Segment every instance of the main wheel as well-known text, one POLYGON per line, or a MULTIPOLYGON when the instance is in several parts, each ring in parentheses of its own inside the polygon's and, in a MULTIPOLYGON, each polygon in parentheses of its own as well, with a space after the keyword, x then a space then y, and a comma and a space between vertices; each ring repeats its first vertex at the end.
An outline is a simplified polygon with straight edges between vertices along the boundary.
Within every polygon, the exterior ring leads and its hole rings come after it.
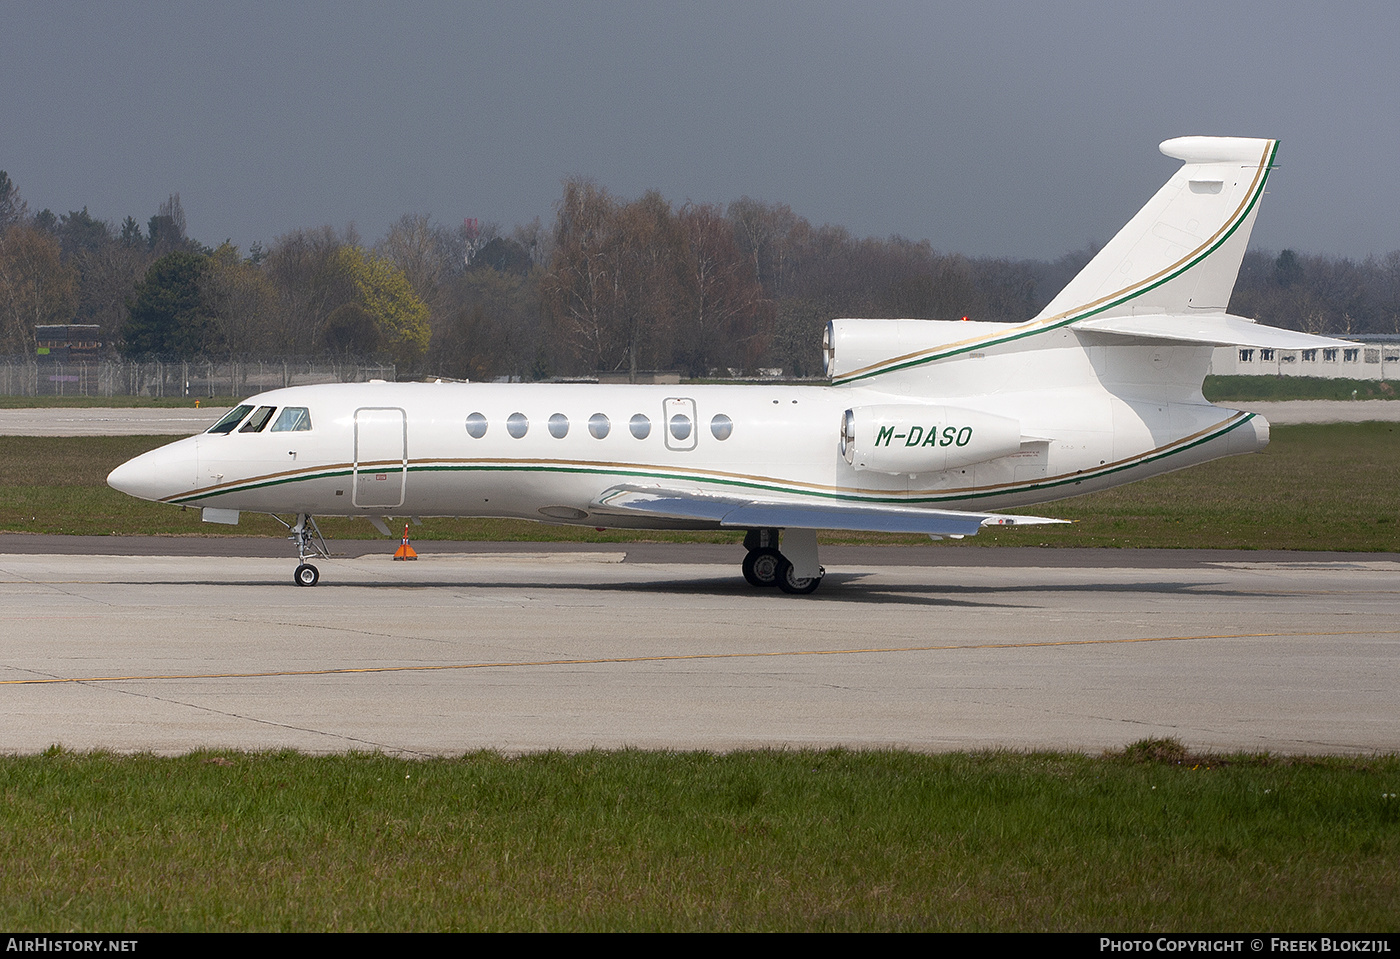
POLYGON ((788 594, 803 595, 813 593, 820 584, 824 576, 824 568, 819 567, 818 575, 810 578, 799 578, 795 576, 793 564, 786 559, 780 557, 781 561, 778 568, 776 582, 780 590, 788 594))
POLYGON ((319 571, 314 565, 306 564, 302 564, 297 567, 294 573, 294 583, 299 586, 311 587, 316 585, 319 580, 319 571))
POLYGON ((749 584, 756 587, 769 587, 778 583, 778 568, 783 560, 778 550, 770 548, 761 548, 748 551, 746 555, 742 567, 744 577, 749 584))

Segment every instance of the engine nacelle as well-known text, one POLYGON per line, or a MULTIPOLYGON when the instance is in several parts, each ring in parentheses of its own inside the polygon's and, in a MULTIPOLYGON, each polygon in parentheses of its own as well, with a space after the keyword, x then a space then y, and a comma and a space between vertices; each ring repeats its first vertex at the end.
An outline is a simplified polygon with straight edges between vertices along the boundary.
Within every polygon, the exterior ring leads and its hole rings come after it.
POLYGON ((949 346, 988 335, 1005 332, 1009 327, 1001 323, 935 320, 897 319, 837 319, 829 322, 823 334, 823 362, 825 374, 833 379, 853 375, 870 366, 901 357, 915 357, 927 351, 949 346))
POLYGON ((878 405, 845 410, 841 428, 840 451, 846 461, 857 469, 893 474, 938 472, 1010 455, 1020 450, 1022 433, 1019 421, 978 411, 938 405, 878 405))

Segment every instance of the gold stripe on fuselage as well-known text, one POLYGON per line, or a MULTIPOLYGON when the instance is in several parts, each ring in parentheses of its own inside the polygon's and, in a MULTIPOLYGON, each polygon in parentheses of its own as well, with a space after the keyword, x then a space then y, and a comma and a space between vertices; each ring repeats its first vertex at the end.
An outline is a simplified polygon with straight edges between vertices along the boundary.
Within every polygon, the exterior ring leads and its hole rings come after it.
MULTIPOLYGON (((489 458, 428 458, 407 461, 409 471, 425 471, 436 467, 557 471, 638 473, 682 480, 689 478, 776 488, 775 491, 806 491, 814 495, 840 495, 862 499, 954 499, 1000 492, 1012 492, 1059 484, 1076 479, 1081 481, 1124 468, 1132 463, 1165 455, 1175 448, 1193 445, 1210 434, 1227 432, 1254 413, 1238 412, 1230 418, 1156 448, 1086 470, 1039 477, 1034 480, 948 489, 894 490, 812 483, 769 476, 677 466, 670 467, 653 463, 549 459, 489 458)), ((161 498, 161 502, 178 503, 247 489, 355 472, 355 463, 342 463, 267 474, 161 498)), ((359 465, 403 468, 403 460, 359 465)))

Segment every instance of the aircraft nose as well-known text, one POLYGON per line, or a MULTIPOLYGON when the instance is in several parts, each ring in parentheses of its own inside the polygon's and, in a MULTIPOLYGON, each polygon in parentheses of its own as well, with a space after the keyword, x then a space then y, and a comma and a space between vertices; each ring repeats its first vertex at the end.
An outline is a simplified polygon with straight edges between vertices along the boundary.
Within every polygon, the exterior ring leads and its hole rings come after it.
POLYGON ((193 437, 145 453, 130 460, 111 471, 107 479, 108 485, 117 490, 140 499, 159 500, 190 490, 194 485, 197 472, 197 448, 193 437))

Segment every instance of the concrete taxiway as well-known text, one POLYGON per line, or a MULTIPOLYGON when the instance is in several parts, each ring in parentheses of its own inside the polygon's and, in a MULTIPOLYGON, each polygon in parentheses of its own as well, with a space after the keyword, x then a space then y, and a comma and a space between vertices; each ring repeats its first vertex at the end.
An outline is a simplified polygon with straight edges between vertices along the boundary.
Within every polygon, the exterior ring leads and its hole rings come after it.
POLYGON ((201 432, 213 425, 227 412, 227 408, 195 408, 191 405, 187 408, 41 408, 0 409, 0 435, 23 436, 167 435, 172 436, 186 436, 201 432))
POLYGON ((323 560, 320 587, 294 588, 286 544, 259 541, 271 555, 209 555, 246 549, 236 540, 101 539, 125 556, 65 553, 45 543, 78 539, 0 536, 0 729, 6 751, 34 751, 58 742, 68 748, 175 753, 209 747, 450 754, 476 749, 851 747, 1070 749, 1097 751, 1154 736, 1174 736, 1196 749, 1369 754, 1400 749, 1400 710, 1394 708, 1400 655, 1400 555, 876 547, 826 550, 827 582, 810 598, 752 589, 737 575, 738 548, 711 546, 561 547, 423 544, 417 563, 393 563, 381 541, 375 554, 323 560))

